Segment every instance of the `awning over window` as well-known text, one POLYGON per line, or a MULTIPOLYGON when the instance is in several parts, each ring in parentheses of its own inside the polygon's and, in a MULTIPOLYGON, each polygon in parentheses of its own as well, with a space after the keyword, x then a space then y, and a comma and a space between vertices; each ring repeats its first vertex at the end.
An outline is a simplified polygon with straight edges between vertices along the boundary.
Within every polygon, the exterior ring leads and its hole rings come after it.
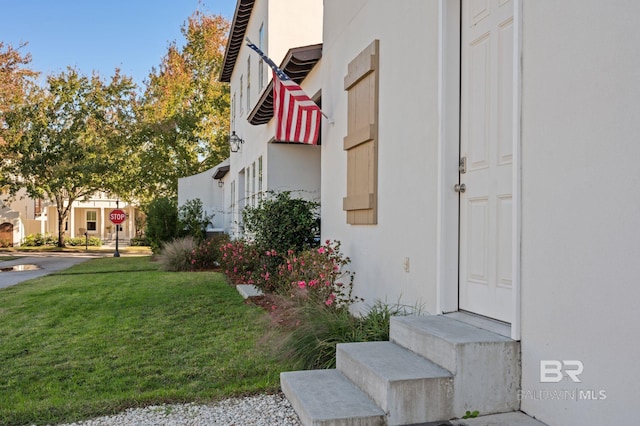
MULTIPOLYGON (((298 84, 302 82, 317 63, 322 58, 322 44, 316 44, 314 45, 305 46, 290 49, 284 59, 280 67, 290 78, 298 84)), ((256 125, 265 124, 269 122, 273 116, 273 81, 271 81, 263 91, 254 108, 248 116, 248 120, 251 124, 256 125)))
POLYGON ((230 169, 230 166, 228 165, 224 165, 226 166, 221 166, 217 168, 213 176, 213 179, 219 179, 223 178, 230 169))

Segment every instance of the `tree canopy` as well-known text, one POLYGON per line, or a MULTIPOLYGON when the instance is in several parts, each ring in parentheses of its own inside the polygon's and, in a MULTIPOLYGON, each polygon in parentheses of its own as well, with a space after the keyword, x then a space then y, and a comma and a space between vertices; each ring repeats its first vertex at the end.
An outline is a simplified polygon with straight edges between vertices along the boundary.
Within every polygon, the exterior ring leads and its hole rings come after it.
POLYGON ((13 105, 17 105, 22 103, 29 86, 33 83, 33 78, 39 74, 27 67, 32 59, 29 54, 23 54, 19 51, 27 45, 23 44, 15 48, 0 41, 0 114, 8 111, 13 105))
POLYGON ((218 80, 223 62, 229 24, 223 17, 206 15, 197 10, 181 28, 185 41, 183 48, 172 42, 158 69, 153 68, 142 90, 118 70, 105 81, 96 73, 90 77, 81 75, 73 68, 47 77, 45 84, 37 85, 34 78, 37 74, 29 68, 30 55, 21 53, 22 45, 17 48, 0 43, 0 188, 14 195, 23 187, 31 197, 47 199, 55 203, 58 211, 59 245, 64 245, 62 228, 73 202, 101 190, 130 201, 147 202, 158 196, 177 197, 177 178, 199 173, 214 166, 228 157, 229 87, 218 80))
POLYGON ((141 179, 148 183, 154 194, 173 196, 177 195, 177 178, 199 173, 214 166, 229 156, 229 149, 227 141, 229 124, 229 86, 218 79, 223 62, 229 24, 222 16, 209 16, 196 11, 183 26, 182 31, 186 41, 182 49, 172 42, 158 70, 154 68, 149 76, 140 109, 140 138, 143 145, 141 179))
POLYGON ((97 75, 90 77, 82 76, 72 67, 59 74, 47 77, 47 87, 42 88, 34 87, 27 95, 23 104, 14 107, 4 114, 5 127, 1 130, 4 141, 0 146, 4 184, 8 187, 10 194, 15 194, 23 187, 32 198, 44 198, 55 202, 58 213, 59 245, 64 245, 62 228, 74 201, 98 191, 113 191, 119 189, 118 164, 130 142, 132 131, 131 124, 136 95, 135 86, 129 77, 122 76, 118 70, 107 84, 97 75))

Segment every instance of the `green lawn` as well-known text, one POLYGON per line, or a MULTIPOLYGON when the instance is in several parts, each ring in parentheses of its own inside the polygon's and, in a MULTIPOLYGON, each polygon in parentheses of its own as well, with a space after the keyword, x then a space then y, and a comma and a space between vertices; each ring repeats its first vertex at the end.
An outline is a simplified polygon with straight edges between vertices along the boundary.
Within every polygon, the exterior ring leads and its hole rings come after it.
MULTIPOLYGON (((114 253, 114 247, 98 246, 88 246, 88 251, 83 244, 82 246, 68 246, 61 248, 54 246, 40 246, 30 247, 22 246, 18 247, 0 248, 0 252, 9 253, 19 253, 23 255, 28 255, 32 252, 53 252, 82 253, 86 252, 91 253, 114 253)), ((126 254, 149 255, 152 253, 150 248, 146 246, 127 246, 123 245, 119 247, 119 253, 126 254)))
POLYGON ((258 344, 268 328, 264 313, 257 307, 245 304, 234 288, 225 283, 224 276, 215 272, 183 273, 160 272, 148 257, 95 259, 47 277, 34 280, 0 291, 0 425, 41 424, 68 422, 121 411, 129 407, 168 402, 207 402, 224 397, 277 390, 279 371, 289 369, 258 344))

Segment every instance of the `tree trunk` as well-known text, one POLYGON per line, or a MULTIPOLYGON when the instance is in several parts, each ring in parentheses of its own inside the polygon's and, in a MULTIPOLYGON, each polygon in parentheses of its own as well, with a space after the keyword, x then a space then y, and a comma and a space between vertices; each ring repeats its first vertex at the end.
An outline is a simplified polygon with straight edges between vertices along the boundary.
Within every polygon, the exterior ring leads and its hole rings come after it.
POLYGON ((64 215, 59 212, 58 215, 58 242, 57 246, 60 248, 65 247, 64 238, 64 233, 63 226, 65 219, 64 215))

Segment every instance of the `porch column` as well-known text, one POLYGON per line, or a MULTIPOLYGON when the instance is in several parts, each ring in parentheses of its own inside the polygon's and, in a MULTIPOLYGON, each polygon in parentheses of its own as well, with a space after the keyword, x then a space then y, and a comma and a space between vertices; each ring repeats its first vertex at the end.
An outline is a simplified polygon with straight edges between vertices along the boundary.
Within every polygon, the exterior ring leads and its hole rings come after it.
POLYGON ((130 205, 128 209, 129 211, 128 220, 129 224, 128 225, 129 229, 128 231, 129 239, 133 238, 135 229, 134 231, 134 218, 135 220, 134 208, 130 205))
POLYGON ((101 207, 100 210, 100 221, 101 225, 100 232, 100 239, 103 240, 105 239, 105 211, 104 207, 101 207))
POLYGON ((75 236, 75 208, 71 207, 70 210, 68 221, 69 234, 70 238, 74 238, 75 236))

